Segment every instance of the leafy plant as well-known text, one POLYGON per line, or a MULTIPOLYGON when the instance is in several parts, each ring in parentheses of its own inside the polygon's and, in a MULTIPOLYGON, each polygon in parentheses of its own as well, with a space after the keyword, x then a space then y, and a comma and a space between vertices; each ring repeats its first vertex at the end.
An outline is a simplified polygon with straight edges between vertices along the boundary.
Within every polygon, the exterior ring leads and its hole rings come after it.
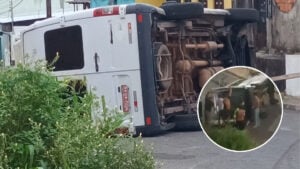
POLYGON ((145 149, 141 138, 132 138, 130 135, 118 134, 114 132, 120 126, 123 121, 124 116, 122 112, 111 111, 107 107, 104 98, 100 98, 99 102, 91 92, 79 93, 76 91, 75 86, 70 85, 69 81, 59 81, 54 77, 50 73, 42 64, 32 67, 20 65, 15 68, 3 68, 0 72, 0 163, 0 169, 21 168, 30 169, 37 168, 42 169, 51 168, 76 169, 87 168, 91 169, 120 168, 154 168, 154 160, 151 152, 145 149), (100 118, 92 118, 91 113, 97 110, 101 114, 100 118))
POLYGON ((57 122, 58 135, 55 141, 55 145, 49 152, 49 158, 53 157, 52 159, 55 168, 82 168, 97 169, 101 168, 105 169, 118 168, 130 168, 134 169, 145 168, 154 168, 154 160, 152 154, 145 150, 141 138, 133 138, 127 135, 118 134, 113 132, 121 125, 124 116, 121 113, 109 111, 106 107, 104 98, 101 99, 101 105, 103 112, 101 118, 95 119, 92 120, 91 116, 91 112, 87 111, 91 106, 100 106, 97 103, 96 105, 92 95, 86 95, 82 100, 84 107, 77 107, 69 108, 67 113, 57 122), (97 123, 92 123, 93 120, 97 123))
POLYGON ((31 168, 33 165, 38 163, 46 150, 53 145, 56 131, 55 124, 62 113, 62 108, 63 101, 58 92, 63 86, 45 70, 41 68, 34 71, 32 70, 36 68, 30 68, 20 65, 16 68, 4 68, 0 73, 0 124, 0 133, 5 136, 5 143, 3 149, 5 153, 3 154, 2 158, 7 158, 7 164, 13 168, 22 167, 31 168))

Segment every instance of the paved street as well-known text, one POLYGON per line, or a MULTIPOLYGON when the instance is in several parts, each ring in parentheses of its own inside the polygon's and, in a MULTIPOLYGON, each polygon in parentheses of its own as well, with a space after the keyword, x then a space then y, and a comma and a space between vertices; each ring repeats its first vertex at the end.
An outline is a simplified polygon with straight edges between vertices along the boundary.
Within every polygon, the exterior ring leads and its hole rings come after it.
POLYGON ((300 112, 285 110, 283 120, 280 128, 278 132, 268 144, 255 151, 244 153, 234 153, 226 151, 216 146, 208 140, 202 132, 173 132, 157 137, 144 138, 145 143, 153 144, 154 148, 154 154, 158 162, 158 168, 165 169, 207 169, 205 168, 214 169, 261 169, 300 169, 300 112))

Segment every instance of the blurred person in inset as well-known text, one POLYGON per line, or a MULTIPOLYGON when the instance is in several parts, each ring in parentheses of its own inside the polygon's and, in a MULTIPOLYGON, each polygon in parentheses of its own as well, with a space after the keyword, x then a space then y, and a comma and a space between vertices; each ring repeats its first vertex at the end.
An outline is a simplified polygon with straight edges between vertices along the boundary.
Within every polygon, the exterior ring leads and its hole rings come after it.
POLYGON ((258 95, 258 91, 254 91, 254 94, 252 100, 252 109, 254 113, 254 124, 255 122, 254 128, 256 128, 260 126, 260 119, 259 112, 260 114, 261 101, 258 95))
POLYGON ((269 94, 270 104, 274 104, 273 105, 278 103, 278 101, 275 97, 275 87, 271 81, 269 79, 267 85, 268 86, 267 90, 268 96, 269 94))
POLYGON ((221 121, 221 115, 223 114, 224 108, 224 102, 223 104, 224 100, 224 99, 222 95, 219 95, 217 100, 218 114, 218 123, 219 125, 223 123, 225 121, 221 121))
POLYGON ((243 100, 241 103, 236 109, 234 113, 234 117, 236 121, 236 124, 235 124, 238 129, 243 130, 245 127, 246 123, 245 116, 246 116, 245 103, 243 100))
POLYGON ((208 93, 205 98, 205 122, 208 124, 210 122, 212 114, 214 108, 213 97, 210 93, 208 93))
POLYGON ((227 122, 230 118, 232 113, 231 94, 232 96, 232 89, 230 86, 228 93, 226 93, 224 98, 223 101, 224 109, 221 111, 221 115, 222 119, 226 124, 227 122))

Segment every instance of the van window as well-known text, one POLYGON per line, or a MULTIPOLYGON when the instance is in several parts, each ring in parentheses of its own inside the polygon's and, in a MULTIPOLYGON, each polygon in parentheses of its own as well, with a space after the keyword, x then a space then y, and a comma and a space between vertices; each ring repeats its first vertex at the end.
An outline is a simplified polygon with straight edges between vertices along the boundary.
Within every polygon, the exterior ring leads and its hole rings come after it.
POLYGON ((82 31, 80 26, 69 26, 71 27, 67 27, 49 31, 45 32, 44 36, 45 46, 46 60, 50 63, 54 61, 55 58, 54 68, 54 71, 79 69, 83 68, 84 64, 83 52, 82 31), (55 59, 56 55, 60 56, 56 58, 55 59))

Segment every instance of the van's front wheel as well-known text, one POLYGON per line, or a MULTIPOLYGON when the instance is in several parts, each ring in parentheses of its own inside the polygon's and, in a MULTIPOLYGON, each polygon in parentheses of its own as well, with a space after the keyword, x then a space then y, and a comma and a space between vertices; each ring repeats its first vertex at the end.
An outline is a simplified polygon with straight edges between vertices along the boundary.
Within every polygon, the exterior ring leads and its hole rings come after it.
POLYGON ((201 127, 199 123, 198 118, 196 113, 191 113, 193 114, 176 115, 174 118, 174 123, 177 125, 174 128, 175 131, 190 131, 201 130, 201 127))
POLYGON ((227 9, 230 13, 230 15, 226 16, 225 21, 225 23, 229 24, 240 23, 251 23, 258 22, 259 20, 259 13, 256 9, 248 8, 230 8, 232 9, 227 9))

